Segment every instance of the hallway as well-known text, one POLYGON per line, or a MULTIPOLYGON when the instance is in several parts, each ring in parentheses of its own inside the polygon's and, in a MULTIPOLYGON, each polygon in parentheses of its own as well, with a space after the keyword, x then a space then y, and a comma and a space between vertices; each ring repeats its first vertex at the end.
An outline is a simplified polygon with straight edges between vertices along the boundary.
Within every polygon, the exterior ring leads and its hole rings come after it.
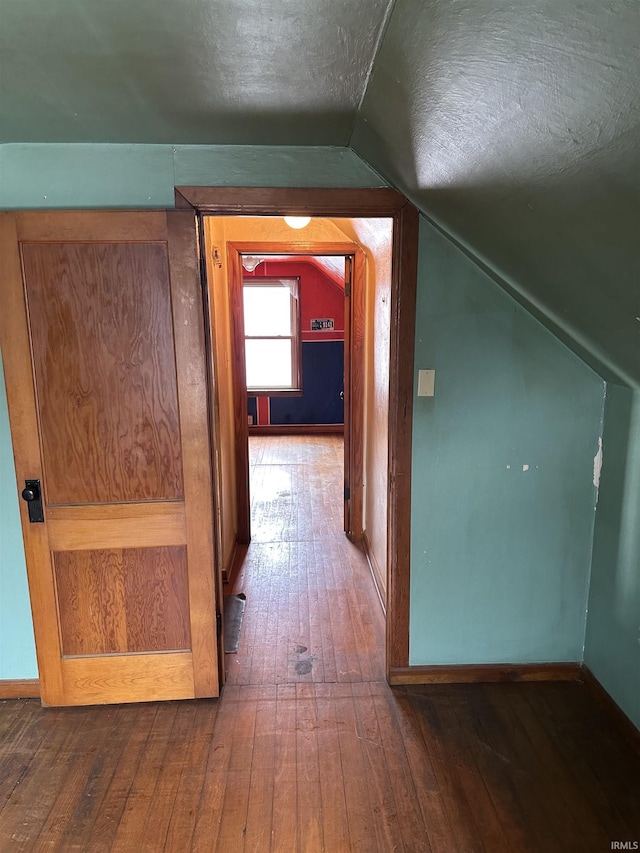
POLYGON ((232 590, 247 596, 238 654, 226 655, 227 685, 302 683, 366 682, 384 680, 384 617, 367 562, 362 552, 345 537, 342 528, 343 502, 343 441, 341 436, 253 436, 250 440, 250 464, 252 541, 232 590))

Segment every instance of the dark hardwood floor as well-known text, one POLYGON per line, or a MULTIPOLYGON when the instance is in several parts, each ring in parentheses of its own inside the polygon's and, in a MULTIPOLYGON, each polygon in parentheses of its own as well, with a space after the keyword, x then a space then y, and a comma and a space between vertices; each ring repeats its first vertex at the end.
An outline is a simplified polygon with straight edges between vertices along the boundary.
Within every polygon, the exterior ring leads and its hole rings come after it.
POLYGON ((228 682, 221 700, 43 710, 35 699, 0 702, 0 851, 221 851, 292 852, 388 851, 584 853, 612 850, 612 842, 640 841, 640 760, 580 683, 529 683, 389 688, 383 678, 383 620, 364 558, 341 534, 340 440, 314 437, 308 440, 286 438, 252 439, 254 540, 234 587, 248 596, 238 655, 227 655, 228 682))

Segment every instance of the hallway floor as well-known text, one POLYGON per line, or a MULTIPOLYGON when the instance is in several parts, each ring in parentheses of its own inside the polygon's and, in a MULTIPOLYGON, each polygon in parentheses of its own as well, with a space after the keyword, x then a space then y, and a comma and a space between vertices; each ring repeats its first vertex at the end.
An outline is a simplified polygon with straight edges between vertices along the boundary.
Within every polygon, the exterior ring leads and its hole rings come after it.
POLYGON ((252 541, 233 588, 234 593, 244 592, 247 596, 238 655, 226 655, 227 685, 356 682, 380 681, 384 679, 384 617, 365 556, 343 533, 343 440, 339 436, 275 437, 254 436, 250 440, 250 474, 252 541))
POLYGON ((252 442, 254 539, 234 587, 248 596, 238 655, 227 655, 228 681, 222 699, 44 710, 36 700, 0 701, 0 851, 73 851, 269 853, 382 853, 424 851, 436 853, 596 853, 612 849, 612 841, 640 841, 640 761, 580 683, 475 684, 390 689, 383 678, 383 618, 365 559, 342 535, 341 443, 338 439, 260 439, 252 442))

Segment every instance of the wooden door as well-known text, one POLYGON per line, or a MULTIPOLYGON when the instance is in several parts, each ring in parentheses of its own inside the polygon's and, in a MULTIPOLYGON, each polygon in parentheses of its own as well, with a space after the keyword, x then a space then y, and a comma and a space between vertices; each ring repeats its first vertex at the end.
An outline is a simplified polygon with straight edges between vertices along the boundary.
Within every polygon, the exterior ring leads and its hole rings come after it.
POLYGON ((46 706, 143 701, 214 696, 219 694, 210 453, 202 304, 193 213, 181 212, 61 212, 0 214, 2 310, 0 330, 19 492, 27 479, 41 481, 44 523, 30 523, 28 503, 20 502, 42 698, 46 706))

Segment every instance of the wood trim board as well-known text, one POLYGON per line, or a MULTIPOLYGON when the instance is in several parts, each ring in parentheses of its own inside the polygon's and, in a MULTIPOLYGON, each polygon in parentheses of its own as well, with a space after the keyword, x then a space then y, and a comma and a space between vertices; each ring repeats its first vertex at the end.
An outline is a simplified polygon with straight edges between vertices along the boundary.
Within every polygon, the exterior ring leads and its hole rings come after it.
POLYGON ((344 435, 344 424, 264 424, 262 425, 249 425, 249 435, 344 435))
POLYGON ((282 215, 343 216, 386 217, 394 215, 408 201, 401 193, 390 188, 323 188, 175 186, 174 191, 176 208, 196 208, 199 212, 221 215, 282 215))
POLYGON ((0 679, 0 700, 19 699, 36 698, 40 699, 40 683, 38 678, 33 679, 0 679))
POLYGON ((411 502, 413 388, 419 216, 417 209, 407 203, 396 212, 393 227, 392 281, 391 293, 389 395, 388 481, 387 602, 386 638, 387 654, 387 676, 390 681, 391 669, 408 665, 409 657, 411 502))
POLYGON ((367 559, 376 591, 383 613, 386 617, 386 601, 382 590, 384 589, 382 572, 373 552, 366 529, 362 538, 362 544, 365 555, 367 559))
POLYGON ((248 545, 236 542, 231 555, 227 563, 222 572, 222 579, 224 584, 231 584, 235 578, 246 556, 248 545))
POLYGON ((390 685, 416 685, 441 684, 499 682, 538 681, 580 681, 582 664, 578 662, 514 664, 505 663, 487 664, 434 665, 399 667, 391 669, 390 685))

